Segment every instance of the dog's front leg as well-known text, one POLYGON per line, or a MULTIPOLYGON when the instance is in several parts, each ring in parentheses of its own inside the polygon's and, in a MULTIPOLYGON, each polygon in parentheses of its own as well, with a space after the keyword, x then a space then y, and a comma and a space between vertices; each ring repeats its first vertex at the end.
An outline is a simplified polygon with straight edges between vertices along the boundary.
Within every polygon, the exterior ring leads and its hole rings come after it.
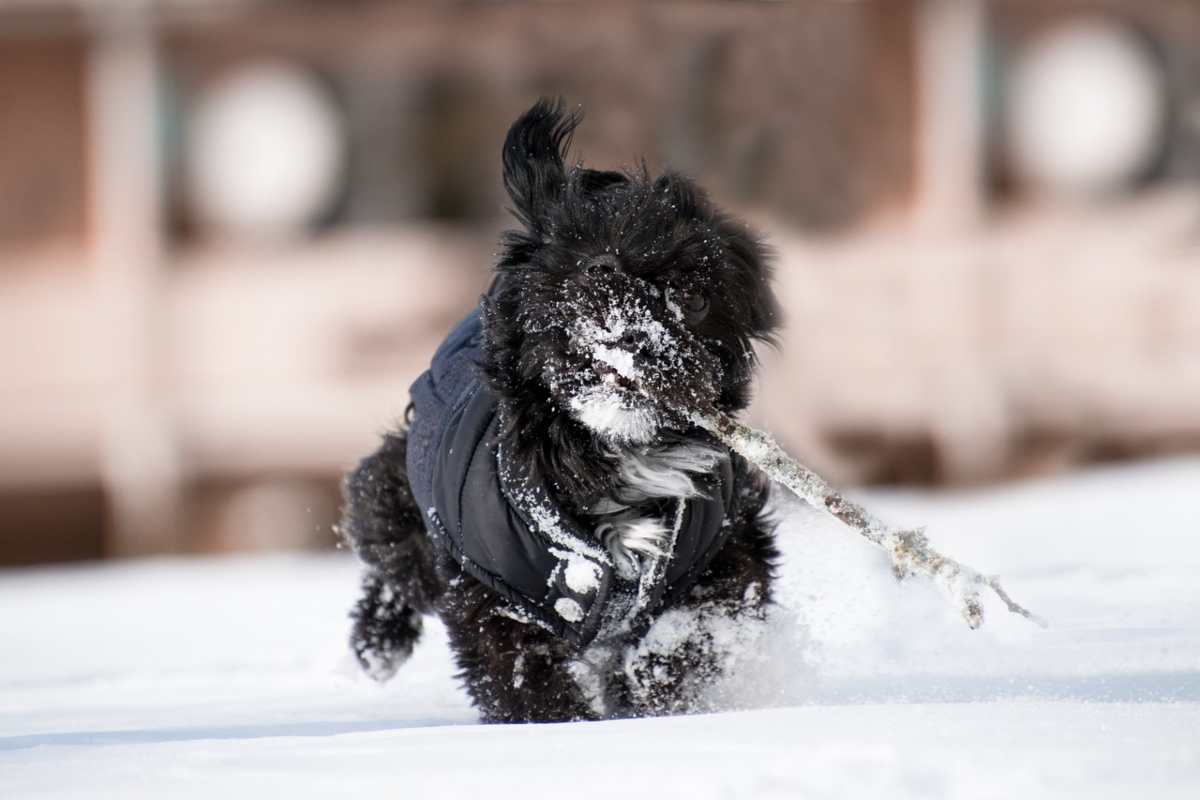
POLYGON ((531 623, 522 621, 509 610, 505 601, 468 575, 461 575, 452 581, 439 605, 441 616, 446 626, 461 678, 485 722, 551 722, 597 719, 603 715, 601 687, 573 647, 557 636, 531 623))
POLYGON ((429 613, 442 590, 434 565, 432 549, 408 482, 406 463, 407 437, 405 432, 386 435, 380 448, 346 476, 343 486, 344 505, 338 531, 367 567, 363 579, 363 594, 351 613, 354 622, 350 644, 362 668, 376 680, 388 680, 410 655, 422 631, 422 614, 429 613))
POLYGON ((656 617, 644 636, 626 650, 621 664, 627 701, 636 715, 661 715, 713 711, 721 706, 721 683, 743 663, 755 658, 766 630, 764 609, 743 604, 720 601, 703 601, 676 606, 656 617))
POLYGON ((771 601, 771 587, 778 553, 774 545, 773 524, 764 518, 765 487, 754 485, 741 497, 734 512, 733 533, 688 595, 646 621, 645 632, 625 650, 620 666, 621 693, 635 715, 657 715, 706 711, 723 702, 719 692, 725 679, 756 658, 766 631, 766 613, 771 601))

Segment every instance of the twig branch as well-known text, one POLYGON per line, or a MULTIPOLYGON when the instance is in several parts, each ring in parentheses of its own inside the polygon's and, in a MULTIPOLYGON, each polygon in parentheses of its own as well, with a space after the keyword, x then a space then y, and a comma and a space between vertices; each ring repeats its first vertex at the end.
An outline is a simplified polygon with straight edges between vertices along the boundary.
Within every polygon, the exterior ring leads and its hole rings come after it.
POLYGON ((725 444, 761 469, 772 480, 785 486, 811 506, 825 510, 890 555, 894 574, 899 580, 914 574, 922 574, 933 580, 957 604, 969 627, 974 629, 983 624, 984 613, 980 595, 981 586, 989 588, 1003 601, 1010 612, 1023 616, 1043 628, 1048 627, 1045 620, 1013 601, 1001 586, 997 576, 985 576, 972 568, 942 554, 931 547, 923 529, 892 530, 861 506, 849 500, 833 489, 819 476, 792 458, 768 435, 744 425, 725 415, 715 412, 704 416, 693 416, 692 421, 713 433, 725 444))

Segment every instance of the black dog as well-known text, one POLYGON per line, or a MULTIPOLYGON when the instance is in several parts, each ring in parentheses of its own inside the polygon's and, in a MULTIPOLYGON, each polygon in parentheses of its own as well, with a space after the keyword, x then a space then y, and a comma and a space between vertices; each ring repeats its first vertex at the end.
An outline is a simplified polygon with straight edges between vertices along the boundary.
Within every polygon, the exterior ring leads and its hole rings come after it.
POLYGON ((367 566, 363 595, 353 612, 352 647, 366 671, 386 680, 410 654, 420 634, 422 614, 437 613, 444 622, 467 690, 487 721, 573 720, 697 710, 750 633, 762 627, 776 558, 772 526, 764 517, 767 480, 689 421, 687 411, 714 407, 731 414, 746 406, 755 361, 753 341, 769 339, 778 319, 763 246, 744 226, 723 214, 685 177, 594 170, 563 163, 578 116, 564 113, 561 103, 540 102, 513 123, 503 148, 504 182, 523 230, 506 232, 494 282, 479 306, 450 335, 412 390, 407 430, 393 433, 347 477, 341 531, 367 566))

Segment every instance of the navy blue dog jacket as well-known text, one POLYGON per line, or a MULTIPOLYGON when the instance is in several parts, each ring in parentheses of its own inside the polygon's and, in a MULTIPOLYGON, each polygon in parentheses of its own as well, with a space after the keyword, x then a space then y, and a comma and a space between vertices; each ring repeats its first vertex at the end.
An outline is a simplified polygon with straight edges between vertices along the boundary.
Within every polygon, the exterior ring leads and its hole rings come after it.
POLYGON ((435 353, 431 365, 410 388, 414 411, 409 433, 407 463, 410 485, 433 541, 448 551, 462 569, 509 600, 519 618, 539 624, 581 648, 598 638, 621 632, 637 613, 668 603, 690 589, 723 543, 729 526, 723 525, 734 483, 730 459, 722 460, 717 474, 698 482, 707 495, 676 503, 671 545, 665 557, 648 561, 637 580, 624 580, 615 571, 613 561, 594 535, 559 509, 544 477, 506 457, 503 446, 503 423, 498 401, 482 377, 483 337, 480 307, 459 323, 435 353))

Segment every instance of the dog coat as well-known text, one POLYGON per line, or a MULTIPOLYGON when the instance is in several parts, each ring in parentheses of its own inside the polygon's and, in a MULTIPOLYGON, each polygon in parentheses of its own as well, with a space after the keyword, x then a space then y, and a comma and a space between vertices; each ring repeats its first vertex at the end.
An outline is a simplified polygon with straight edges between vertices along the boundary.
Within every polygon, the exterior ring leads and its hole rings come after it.
POLYGON ((600 636, 622 632, 637 613, 670 602, 690 589, 724 541, 729 529, 722 523, 731 500, 734 480, 730 459, 723 459, 716 475, 702 477, 698 482, 706 496, 674 502, 672 540, 665 557, 645 561, 638 580, 625 580, 616 573, 612 559, 594 535, 560 510, 543 476, 531 474, 530 465, 513 463, 504 450, 498 401, 481 376, 483 339, 480 307, 458 324, 434 354, 431 365, 409 389, 415 410, 409 430, 407 464, 410 484, 432 539, 447 551, 464 570, 510 601, 517 618, 540 625, 581 648, 600 636))

